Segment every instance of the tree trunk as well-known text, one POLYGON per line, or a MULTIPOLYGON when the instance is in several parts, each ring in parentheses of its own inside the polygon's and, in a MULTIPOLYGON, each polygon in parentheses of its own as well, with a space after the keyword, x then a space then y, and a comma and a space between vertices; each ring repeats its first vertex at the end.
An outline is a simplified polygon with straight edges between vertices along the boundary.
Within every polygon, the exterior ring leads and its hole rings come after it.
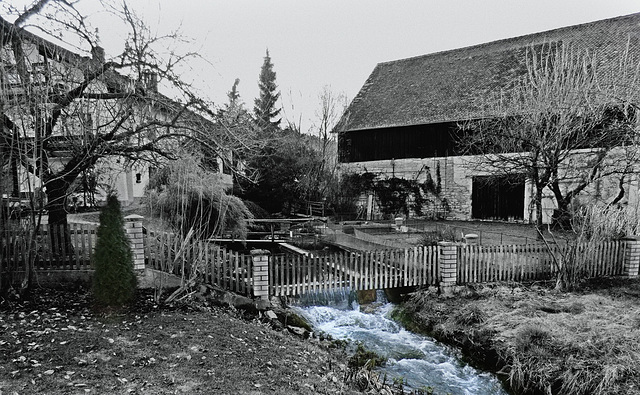
POLYGON ((67 215, 68 214, 65 205, 66 197, 66 193, 68 186, 65 182, 61 181, 49 182, 46 189, 47 199, 47 203, 46 207, 48 212, 48 231, 54 255, 59 258, 67 257, 72 255, 74 251, 70 236, 67 215))
POLYGON ((558 208, 554 210, 552 218, 552 227, 565 230, 571 228, 572 214, 570 208, 571 200, 566 198, 560 198, 556 197, 558 208))
POLYGON ((538 185, 536 185, 536 190, 534 200, 535 200, 536 214, 536 227, 541 230, 542 230, 543 223, 542 200, 543 192, 543 188, 538 185))

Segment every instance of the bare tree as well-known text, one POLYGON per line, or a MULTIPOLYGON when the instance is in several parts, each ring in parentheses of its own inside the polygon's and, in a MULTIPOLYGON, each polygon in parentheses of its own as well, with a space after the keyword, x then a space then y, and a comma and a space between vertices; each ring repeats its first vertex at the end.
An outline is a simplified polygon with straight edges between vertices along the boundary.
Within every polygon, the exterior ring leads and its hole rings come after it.
POLYGON ((529 47, 526 56, 526 75, 511 88, 485 103, 489 116, 485 119, 467 121, 461 126, 463 130, 462 145, 467 154, 473 155, 473 165, 495 175, 524 175, 534 187, 533 201, 535 205, 537 227, 543 225, 542 202, 545 189, 552 191, 557 207, 553 216, 553 221, 566 224, 570 214, 570 206, 575 197, 595 181, 604 177, 623 177, 635 169, 639 159, 636 148, 638 89, 637 81, 638 73, 633 66, 628 52, 624 52, 617 61, 602 62, 598 52, 579 49, 571 45, 549 44, 540 48, 529 47))
POLYGON ((311 129, 316 132, 320 146, 320 150, 321 162, 318 169, 318 180, 319 184, 317 188, 324 197, 331 183, 337 184, 336 174, 337 166, 337 155, 336 140, 332 134, 332 130, 347 107, 348 103, 346 95, 342 92, 338 93, 332 92, 330 85, 325 85, 318 96, 319 102, 319 107, 315 114, 316 120, 311 129))
POLYGON ((22 11, 9 7, 3 11, 15 13, 0 19, 0 39, 2 45, 0 55, 0 149, 4 176, 4 167, 24 169, 20 179, 11 180, 15 188, 38 186, 46 195, 46 206, 50 227, 67 226, 65 199, 79 176, 101 164, 119 161, 122 167, 141 161, 156 161, 175 158, 177 146, 189 141, 205 146, 213 153, 224 151, 230 141, 237 141, 237 136, 222 135, 229 129, 217 128, 218 135, 212 133, 213 106, 200 98, 178 73, 181 64, 198 56, 195 52, 179 53, 165 49, 182 39, 178 33, 157 37, 124 2, 120 8, 109 8, 129 27, 129 34, 118 55, 108 59, 83 16, 74 6, 75 2, 63 0, 38 0, 22 11), (82 42, 92 56, 81 56, 74 52, 30 32, 28 26, 65 43, 82 42), (157 92, 158 84, 165 84, 172 93, 173 99, 157 92))

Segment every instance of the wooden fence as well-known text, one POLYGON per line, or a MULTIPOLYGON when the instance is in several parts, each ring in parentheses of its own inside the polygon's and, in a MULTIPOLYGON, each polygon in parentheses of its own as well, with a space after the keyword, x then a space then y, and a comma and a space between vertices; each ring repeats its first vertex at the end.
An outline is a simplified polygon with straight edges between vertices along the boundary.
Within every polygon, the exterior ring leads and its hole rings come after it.
POLYGON ((66 236, 63 226, 41 225, 37 231, 29 227, 12 227, 0 231, 0 272, 21 270, 28 258, 30 253, 34 254, 35 268, 41 270, 86 270, 91 269, 91 261, 96 242, 96 235, 97 225, 91 224, 74 224, 69 224, 68 241, 64 242, 66 236))
POLYGON ((179 276, 183 276, 187 279, 194 278, 219 287, 242 294, 250 295, 252 291, 252 257, 227 250, 219 245, 206 241, 193 239, 185 241, 173 233, 148 231, 145 239, 145 264, 151 268, 179 276))
MULTIPOLYGON (((549 280, 557 274, 557 268, 554 262, 552 252, 557 258, 569 253, 569 246, 551 246, 551 251, 543 244, 532 244, 528 245, 501 245, 489 246, 473 245, 461 246, 458 250, 458 265, 457 280, 459 284, 489 282, 549 280)), ((574 266, 582 277, 594 277, 620 275, 624 273, 624 264, 625 242, 618 240, 595 245, 579 245, 577 252, 580 261, 574 266)))
POLYGON ((287 255, 272 255, 269 266, 270 294, 276 296, 309 294, 343 289, 362 290, 393 288, 405 286, 428 285, 437 283, 438 276, 437 253, 436 247, 418 247, 410 249, 367 252, 358 253, 340 252, 315 257, 287 255))
MULTIPOLYGON (((438 247, 417 247, 400 250, 387 250, 363 252, 339 252, 316 257, 291 254, 271 256, 269 264, 269 295, 298 295, 344 289, 364 290, 439 284, 440 279, 438 247)), ((144 254, 146 267, 188 278, 193 278, 242 294, 251 295, 253 291, 253 262, 251 256, 229 251, 217 244, 200 240, 184 240, 172 233, 148 231, 144 237, 144 254)), ((96 224, 70 224, 68 243, 61 242, 65 233, 61 227, 42 226, 36 234, 23 227, 4 229, 0 235, 0 273, 20 271, 31 252, 35 254, 35 266, 37 270, 87 270, 92 268, 92 254, 96 244, 96 224)), ((551 279, 557 272, 553 257, 545 245, 498 245, 494 246, 456 245, 457 275, 453 280, 458 284, 493 282, 521 282, 551 279)), ((582 245, 578 247, 577 255, 581 262, 577 269, 582 277, 593 277, 620 275, 624 273, 624 259, 627 246, 624 241, 611 241, 595 246, 582 245)), ((567 247, 554 246, 551 251, 558 256, 568 253, 567 247)))

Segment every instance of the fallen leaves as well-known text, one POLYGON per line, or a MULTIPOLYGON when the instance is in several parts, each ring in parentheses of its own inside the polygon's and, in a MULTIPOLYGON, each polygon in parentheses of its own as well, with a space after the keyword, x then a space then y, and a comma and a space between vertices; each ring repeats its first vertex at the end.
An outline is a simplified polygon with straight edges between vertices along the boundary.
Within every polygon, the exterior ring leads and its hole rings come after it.
POLYGON ((179 392, 189 388, 205 388, 212 393, 247 393, 261 391, 288 393, 309 393, 308 388, 300 385, 301 380, 333 383, 323 393, 341 393, 345 384, 321 379, 317 374, 318 355, 326 351, 308 352, 310 346, 284 332, 275 332, 258 322, 249 322, 238 317, 238 313, 215 308, 202 312, 191 309, 182 310, 145 307, 145 298, 136 303, 137 311, 107 316, 92 311, 88 293, 39 290, 34 302, 22 301, 8 311, 0 310, 0 375, 3 379, 3 393, 156 393, 163 394, 179 392), (289 363, 281 363, 285 354, 289 363))

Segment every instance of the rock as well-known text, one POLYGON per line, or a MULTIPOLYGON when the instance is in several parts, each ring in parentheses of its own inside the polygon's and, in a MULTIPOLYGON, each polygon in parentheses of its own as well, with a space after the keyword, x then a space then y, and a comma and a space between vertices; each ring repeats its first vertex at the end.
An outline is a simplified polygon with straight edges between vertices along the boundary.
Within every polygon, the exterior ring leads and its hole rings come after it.
POLYGON ((306 320, 298 315, 290 311, 285 311, 279 315, 279 319, 282 324, 288 326, 293 326, 302 328, 310 332, 312 329, 306 320))
POLYGON ((359 304, 366 304, 375 302, 377 298, 376 292, 375 288, 374 290, 358 291, 357 292, 357 300, 359 304))
POLYGON ((310 336, 310 332, 303 328, 289 325, 286 327, 289 332, 301 338, 306 339, 310 336))
POLYGON ((360 306, 360 310, 362 313, 369 314, 375 313, 376 311, 382 304, 378 302, 374 303, 373 303, 362 305, 360 306))
POLYGON ((278 318, 278 317, 275 312, 271 311, 273 310, 269 310, 265 312, 265 316, 270 320, 277 320, 278 318))
POLYGON ((271 303, 267 300, 259 299, 255 301, 255 306, 258 311, 266 311, 271 307, 271 303))

